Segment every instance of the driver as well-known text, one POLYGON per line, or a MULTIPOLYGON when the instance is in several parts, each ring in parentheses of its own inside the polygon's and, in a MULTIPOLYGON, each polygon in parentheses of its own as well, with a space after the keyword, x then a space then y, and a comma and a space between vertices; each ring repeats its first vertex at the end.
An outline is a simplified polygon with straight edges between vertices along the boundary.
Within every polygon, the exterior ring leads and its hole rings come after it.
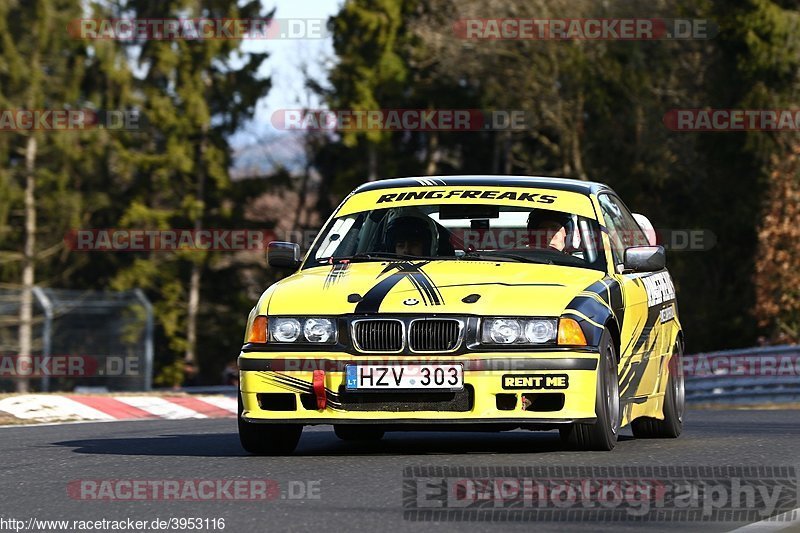
POLYGON ((538 248, 549 248, 557 251, 566 253, 567 243, 567 231, 570 221, 570 215, 554 211, 543 210, 539 210, 531 213, 529 217, 527 226, 530 233, 531 246, 538 248))
POLYGON ((432 236, 428 224, 420 218, 411 216, 400 216, 390 221, 387 226, 386 235, 386 239, 388 251, 404 255, 408 255, 425 256, 431 253, 432 236))

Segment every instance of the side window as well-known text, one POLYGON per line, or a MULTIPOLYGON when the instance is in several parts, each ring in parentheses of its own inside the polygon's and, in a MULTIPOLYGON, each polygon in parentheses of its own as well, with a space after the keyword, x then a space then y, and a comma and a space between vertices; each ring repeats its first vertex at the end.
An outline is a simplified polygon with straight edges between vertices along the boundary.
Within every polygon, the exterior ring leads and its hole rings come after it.
POLYGON ((609 233, 614 261, 617 265, 622 263, 624 251, 627 247, 648 245, 648 239, 624 204, 617 198, 608 194, 603 194, 598 197, 605 223, 609 233))

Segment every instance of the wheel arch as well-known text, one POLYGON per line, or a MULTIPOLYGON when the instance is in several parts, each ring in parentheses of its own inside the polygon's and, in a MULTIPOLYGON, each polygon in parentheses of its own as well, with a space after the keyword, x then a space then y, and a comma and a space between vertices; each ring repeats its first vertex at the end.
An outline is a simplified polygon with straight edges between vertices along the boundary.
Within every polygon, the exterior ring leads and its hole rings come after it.
POLYGON ((685 348, 685 342, 684 333, 682 329, 679 329, 676 335, 676 343, 680 343, 681 351, 682 354, 685 354, 686 349, 685 348))
POLYGON ((621 362, 621 337, 619 325, 613 315, 610 315, 607 319, 604 325, 606 329, 608 329, 611 335, 616 349, 616 353, 617 363, 621 362))

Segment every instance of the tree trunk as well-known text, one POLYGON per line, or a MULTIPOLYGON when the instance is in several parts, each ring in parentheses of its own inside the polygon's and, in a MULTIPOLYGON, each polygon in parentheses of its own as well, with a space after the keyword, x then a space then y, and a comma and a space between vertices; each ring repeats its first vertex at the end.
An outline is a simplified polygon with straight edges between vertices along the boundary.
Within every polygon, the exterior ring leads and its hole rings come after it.
MULTIPOLYGON (((187 317, 187 340, 184 358, 186 362, 196 363, 197 327, 197 318, 199 310, 202 270, 205 259, 205 254, 202 259, 193 260, 190 278, 187 317)), ((198 148, 197 161, 197 199, 201 205, 200 212, 195 218, 194 224, 195 236, 203 227, 204 197, 206 173, 205 168, 205 154, 208 140, 207 135, 207 127, 204 127, 202 139, 198 148)))
POLYGON ((197 318, 199 307, 199 297, 201 278, 201 264, 195 261, 192 265, 190 280, 189 294, 187 316, 187 344, 184 359, 188 362, 196 362, 196 331, 197 318))
POLYGON ((581 142, 581 138, 583 131, 584 96, 582 92, 579 92, 575 106, 575 122, 572 128, 572 138, 571 147, 572 167, 574 172, 574 176, 582 180, 587 180, 588 178, 584 169, 582 157, 581 142))
POLYGON ((368 181, 372 182, 378 180, 377 165, 378 165, 377 158, 377 147, 375 143, 367 141, 368 159, 368 181))
POLYGON ((439 161, 441 157, 439 146, 439 141, 438 132, 432 132, 428 137, 428 149, 426 169, 426 175, 429 176, 436 175, 439 161))
MULTIPOLYGON (((30 364, 32 351, 33 296, 35 259, 36 229, 35 176, 35 165, 38 145, 36 137, 32 134, 27 138, 25 154, 25 162, 26 184, 24 195, 25 238, 23 256, 22 279, 22 290, 19 319, 19 365, 30 364)), ((17 383, 17 392, 28 392, 30 388, 29 379, 20 377, 17 383)))

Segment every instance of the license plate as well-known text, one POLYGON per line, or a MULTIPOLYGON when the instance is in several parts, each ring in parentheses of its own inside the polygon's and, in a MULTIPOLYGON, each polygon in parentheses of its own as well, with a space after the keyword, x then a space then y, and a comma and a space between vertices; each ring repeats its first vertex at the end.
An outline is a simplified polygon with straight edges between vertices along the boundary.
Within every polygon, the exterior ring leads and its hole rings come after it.
POLYGON ((370 391, 379 390, 463 390, 463 364, 426 364, 424 365, 347 365, 345 369, 346 373, 346 389, 370 391))

